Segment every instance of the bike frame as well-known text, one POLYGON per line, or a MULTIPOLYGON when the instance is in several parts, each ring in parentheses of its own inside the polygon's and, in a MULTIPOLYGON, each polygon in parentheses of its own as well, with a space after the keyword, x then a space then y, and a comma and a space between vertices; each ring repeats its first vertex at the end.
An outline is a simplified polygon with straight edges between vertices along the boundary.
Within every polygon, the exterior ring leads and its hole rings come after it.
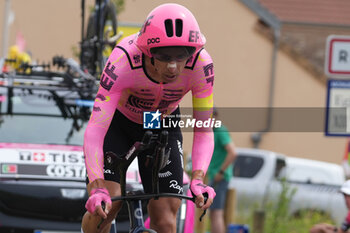
MULTIPOLYGON (((195 202, 195 196, 192 197, 185 195, 173 193, 159 193, 159 189, 158 174, 162 167, 168 159, 168 157, 165 152, 165 147, 167 146, 168 138, 167 131, 162 131, 157 142, 153 159, 154 163, 152 175, 153 194, 145 194, 138 192, 126 192, 126 173, 129 166, 139 153, 146 149, 149 145, 152 139, 152 133, 147 130, 142 141, 143 142, 136 142, 124 156, 118 156, 111 152, 107 152, 106 156, 111 156, 111 161, 115 161, 116 170, 119 171, 120 176, 121 196, 111 197, 112 201, 122 201, 126 202, 129 214, 130 224, 130 233, 135 233, 146 232, 155 233, 154 230, 145 228, 142 210, 141 200, 159 199, 161 197, 170 197, 179 198, 195 202)), ((206 214, 206 209, 200 218, 202 221, 202 217, 206 214)), ((205 195, 205 202, 207 198, 205 195)))

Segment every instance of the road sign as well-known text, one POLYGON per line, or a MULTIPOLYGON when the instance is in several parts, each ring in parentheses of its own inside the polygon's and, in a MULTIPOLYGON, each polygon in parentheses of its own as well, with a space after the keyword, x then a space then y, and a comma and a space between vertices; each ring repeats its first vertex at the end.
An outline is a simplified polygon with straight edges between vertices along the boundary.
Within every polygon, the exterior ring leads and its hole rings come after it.
POLYGON ((325 74, 329 77, 337 77, 350 78, 350 36, 330 35, 327 39, 326 47, 325 68, 325 74))
POLYGON ((327 95, 326 120, 325 134, 328 136, 343 136, 350 137, 350 80, 330 79, 328 81, 327 95))

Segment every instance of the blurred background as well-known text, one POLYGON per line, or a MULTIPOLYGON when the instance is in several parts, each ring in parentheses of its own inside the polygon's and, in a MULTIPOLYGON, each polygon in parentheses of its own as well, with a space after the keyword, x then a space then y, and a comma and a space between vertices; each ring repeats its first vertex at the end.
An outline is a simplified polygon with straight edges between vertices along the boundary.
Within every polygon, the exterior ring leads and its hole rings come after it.
MULTIPOLYGON (((325 213, 336 213, 340 217, 332 219, 339 225, 347 210, 339 189, 345 178, 350 178, 350 169, 348 160, 350 127, 346 113, 350 103, 350 13, 350 0, 224 0, 216 1, 206 0, 172 0, 187 7, 194 14, 207 41, 205 48, 213 58, 215 71, 214 104, 219 112, 220 119, 227 128, 233 141, 238 148, 238 155, 230 185, 230 210, 225 210, 232 216, 237 193, 237 203, 244 205, 242 209, 258 200, 262 209, 266 208, 266 197, 281 201, 272 191, 294 190, 284 185, 280 175, 294 169, 297 176, 288 180, 299 189, 291 206, 303 205, 301 209, 318 210, 314 207, 325 202, 324 210, 318 209, 321 216, 325 213), (330 115, 329 107, 340 107, 343 115, 330 115), (343 62, 339 73, 331 64, 343 62), (329 126, 342 129, 334 134, 329 131, 329 126), (345 175, 340 165, 346 165, 345 175), (268 151, 251 150, 251 148, 263 149, 268 151), (330 80, 335 81, 331 89, 330 80), (318 163, 316 160, 331 163, 318 163), (309 207, 310 202, 316 206, 309 207)), ((79 60, 82 40, 82 22, 86 28, 96 0, 86 0, 83 6, 81 0, 0 0, 0 58, 9 57, 12 45, 17 45, 30 56, 33 64, 50 64, 54 55, 79 60), (82 20, 82 6, 86 11, 82 20)), ((12 146, 12 156, 3 156, 1 162, 7 166, 0 177, 0 198, 9 198, 4 201, 8 205, 9 219, 15 206, 24 206, 28 203, 35 203, 30 199, 14 198, 10 203, 10 197, 15 197, 8 187, 20 187, 17 182, 20 165, 27 162, 36 165, 37 150, 45 148, 20 148, 21 144, 12 146), (19 148, 31 151, 34 155, 24 162, 18 155, 19 148), (12 183, 6 177, 17 181, 12 183)), ((168 1, 158 0, 149 1, 137 0, 113 0, 117 7, 117 33, 125 37, 138 32, 149 12, 157 6, 168 1)), ((89 116, 87 109, 92 107, 91 91, 89 96, 79 96, 80 100, 87 101, 76 105, 84 110, 78 113, 83 120, 82 127, 73 123, 67 137, 80 136, 76 143, 81 145, 84 126, 89 116)), ((79 230, 83 207, 87 195, 85 191, 85 174, 79 174, 79 184, 75 187, 80 199, 74 217, 74 230, 79 230)), ((15 104, 25 103, 26 95, 11 97, 11 85, 5 95, 0 94, 0 111, 15 122, 14 115, 4 103, 13 99, 15 104)), ((277 232, 276 225, 290 222, 289 215, 283 215, 278 208, 274 215, 265 215, 272 232, 287 233, 286 227, 277 232)), ((193 133, 184 129, 184 151, 186 156, 191 153, 193 133)), ((297 217, 309 221, 298 230, 289 232, 306 232, 309 226, 321 220, 297 213, 297 217)), ((181 104, 182 113, 190 114, 192 103, 191 94, 187 94, 181 104)), ((1 142, 8 143, 6 130, 13 132, 14 126, 0 127, 0 135, 6 139, 1 142)), ((63 170, 50 179, 62 178, 71 179, 63 170)), ((42 101, 52 100, 51 95, 37 95, 42 101)), ((82 79, 82 72, 71 80, 92 81, 88 78, 82 79)), ((73 197, 62 194, 66 208, 71 208, 66 199, 73 197)), ((8 221, 0 210, 0 225, 8 221)), ((13 138, 15 143, 19 135, 25 134, 20 126, 19 131, 13 138)), ((44 172, 36 181, 46 180, 49 175, 44 172)), ((6 72, 0 86, 7 88, 6 72)), ((76 157, 83 158, 83 152, 79 146, 76 157)), ((55 186, 52 182, 41 186, 46 194, 47 186, 55 186)), ((50 205, 43 202, 37 211, 42 214, 41 209, 50 205)), ((71 166, 50 161, 46 161, 50 165, 71 166)), ((28 226, 28 232, 33 232, 38 226, 28 226)), ((242 223, 252 224, 253 220, 242 219, 242 223)), ((62 105, 77 108, 70 101, 62 105)), ((289 202, 295 193, 290 196, 281 195, 289 202)), ((39 134, 39 144, 47 136, 39 134)), ((30 95, 30 89, 23 88, 23 93, 30 95)), ((85 172, 82 158, 78 165, 85 172)), ((52 105, 61 109, 62 106, 52 101, 52 105)), ((296 223, 291 221, 290 228, 294 230, 296 223)), ((238 212, 236 220, 243 216, 242 212, 238 212)), ((59 182, 55 195, 62 188, 59 182)), ((68 96, 64 93, 59 97, 63 100, 68 96)), ((65 60, 68 70, 73 67, 65 60)), ((67 216, 58 211, 57 217, 67 216)), ((277 203, 280 208, 284 208, 283 203, 277 203)), ((39 113, 31 105, 30 110, 39 113)), ((49 135, 54 131, 46 128, 49 135)), ((49 123, 54 129, 58 125, 49 123)), ((3 151, 11 144, 5 144, 3 151)), ((11 222, 18 224, 17 218, 11 222)), ((208 227, 202 226, 202 232, 208 227)), ((185 168, 190 173, 190 166, 185 168)), ((46 229, 57 229, 51 226, 46 229)))
MULTIPOLYGON (((302 1, 290 0, 281 1, 275 0, 222 0, 218 1, 202 0, 183 1, 175 0, 174 2, 184 5, 193 12, 207 40, 205 47, 213 57, 215 70, 214 100, 217 107, 225 109, 283 108, 318 109, 317 114, 310 115, 310 119, 300 123, 306 125, 314 119, 320 126, 304 132, 292 129, 287 132, 269 127, 269 111, 261 115, 262 120, 256 130, 243 130, 235 131, 235 127, 228 127, 237 147, 256 147, 276 151, 297 157, 310 158, 339 164, 343 158, 347 137, 333 137, 325 136, 324 128, 327 93, 327 77, 324 72, 326 45, 326 40, 329 35, 350 35, 350 2, 343 0, 302 1)), ((25 41, 26 49, 32 55, 32 59, 41 62, 49 62, 54 55, 77 58, 79 51, 79 42, 81 38, 81 0, 10 0, 10 12, 5 11, 6 0, 0 0, 0 8, 1 54, 7 54, 6 48, 16 43, 19 34, 25 41), (5 35, 4 20, 6 14, 10 14, 5 35)), ((156 0, 152 1, 132 0, 119 1, 118 30, 123 30, 124 36, 137 31, 149 12, 155 7, 168 1, 156 0)), ((244 116, 237 117, 231 113, 225 116, 224 124, 231 122, 247 124, 244 116)), ((187 153, 191 152, 192 133, 185 132, 184 148, 187 153)), ((191 107, 191 96, 187 95, 181 107, 191 107)), ((94 0, 86 0, 86 12, 94 5, 94 0)))

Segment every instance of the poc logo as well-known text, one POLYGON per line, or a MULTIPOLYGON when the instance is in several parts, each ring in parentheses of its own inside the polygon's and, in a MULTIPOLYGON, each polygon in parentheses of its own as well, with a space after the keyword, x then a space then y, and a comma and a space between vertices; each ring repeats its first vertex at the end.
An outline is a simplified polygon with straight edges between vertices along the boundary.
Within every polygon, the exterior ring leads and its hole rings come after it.
POLYGON ((147 40, 147 41, 148 46, 150 44, 159 43, 160 42, 160 38, 158 37, 156 38, 151 38, 147 40))

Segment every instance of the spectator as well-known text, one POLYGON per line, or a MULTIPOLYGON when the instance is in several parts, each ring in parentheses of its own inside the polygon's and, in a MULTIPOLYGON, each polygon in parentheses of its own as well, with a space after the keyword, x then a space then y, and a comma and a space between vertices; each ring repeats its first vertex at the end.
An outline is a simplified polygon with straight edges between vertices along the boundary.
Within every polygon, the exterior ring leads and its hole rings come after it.
POLYGON ((349 211, 341 227, 334 226, 330 224, 324 223, 317 224, 313 226, 310 230, 310 233, 331 233, 335 232, 342 233, 350 232, 350 231, 348 231, 350 227, 350 180, 347 180, 342 186, 340 190, 340 192, 344 194, 345 202, 347 207, 349 211))
MULTIPOLYGON (((226 127, 222 125, 222 127, 218 128, 214 128, 214 150, 210 165, 209 164, 208 174, 209 182, 216 192, 216 196, 210 209, 211 233, 222 233, 226 232, 226 228, 224 220, 224 209, 229 180, 232 176, 232 163, 236 157, 235 148, 234 144, 226 127)), ((213 113, 213 117, 217 119, 220 118, 216 108, 214 108, 213 113)))
POLYGON ((350 180, 350 159, 349 161, 350 155, 349 157, 350 153, 350 139, 348 139, 346 143, 345 151, 343 159, 342 164, 345 174, 348 180, 349 178, 350 180))

